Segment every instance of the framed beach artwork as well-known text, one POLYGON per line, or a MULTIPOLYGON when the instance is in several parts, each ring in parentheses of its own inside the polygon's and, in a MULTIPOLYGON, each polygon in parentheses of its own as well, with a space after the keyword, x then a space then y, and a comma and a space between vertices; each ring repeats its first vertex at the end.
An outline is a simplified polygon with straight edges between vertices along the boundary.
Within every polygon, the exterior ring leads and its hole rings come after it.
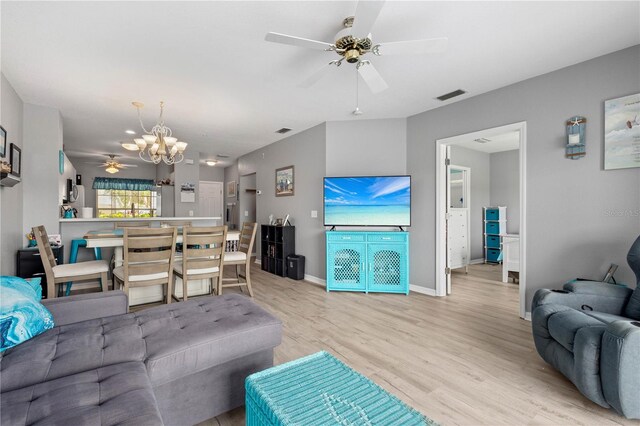
POLYGON ((640 167, 640 93, 615 99, 605 101, 604 108, 604 169, 608 170, 640 167))
POLYGON ((236 185, 236 181, 231 181, 227 183, 226 192, 227 190, 227 197, 236 197, 237 188, 236 185))
POLYGON ((275 174, 275 193, 276 197, 287 196, 294 196, 294 166, 292 165, 276 169, 275 174))
POLYGON ((0 127, 0 157, 2 157, 2 158, 6 156, 6 146, 7 134, 5 129, 1 126, 0 127))

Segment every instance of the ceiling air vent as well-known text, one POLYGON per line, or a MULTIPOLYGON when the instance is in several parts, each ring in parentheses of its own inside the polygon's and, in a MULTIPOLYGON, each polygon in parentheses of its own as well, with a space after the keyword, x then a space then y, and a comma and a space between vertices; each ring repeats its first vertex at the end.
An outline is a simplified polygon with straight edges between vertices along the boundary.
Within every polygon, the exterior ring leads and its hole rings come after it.
POLYGON ((490 142, 490 140, 486 138, 477 138, 479 139, 474 139, 475 142, 483 144, 486 143, 490 142))
POLYGON ((284 127, 280 129, 275 132, 276 133, 280 134, 284 134, 289 132, 292 130, 289 128, 284 128, 284 127))
POLYGON ((222 154, 220 153, 215 156, 221 159, 225 159, 230 157, 230 155, 226 154, 222 154))
POLYGON ((457 90, 447 93, 437 97, 436 99, 440 100, 441 101, 445 101, 452 98, 462 95, 466 93, 467 92, 461 89, 457 89, 457 90))

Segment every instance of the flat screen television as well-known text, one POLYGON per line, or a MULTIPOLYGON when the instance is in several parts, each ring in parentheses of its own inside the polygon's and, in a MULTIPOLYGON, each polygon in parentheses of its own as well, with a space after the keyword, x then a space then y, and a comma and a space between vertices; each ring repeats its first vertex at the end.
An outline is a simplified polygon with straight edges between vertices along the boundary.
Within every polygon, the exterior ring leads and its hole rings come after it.
POLYGON ((410 226, 411 220, 411 176, 357 176, 353 177, 324 177, 324 226, 410 226))

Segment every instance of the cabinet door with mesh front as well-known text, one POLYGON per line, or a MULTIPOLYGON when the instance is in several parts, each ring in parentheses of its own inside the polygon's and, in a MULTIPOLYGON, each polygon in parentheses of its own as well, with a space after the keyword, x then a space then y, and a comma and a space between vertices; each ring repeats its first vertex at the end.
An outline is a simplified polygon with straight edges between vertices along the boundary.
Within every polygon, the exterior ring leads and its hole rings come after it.
POLYGON ((364 243, 360 244, 329 243, 327 253, 327 290, 330 291, 340 290, 345 291, 366 291, 366 276, 364 271, 366 260, 366 246, 364 243))
POLYGON ((367 278, 368 286, 368 291, 375 292, 404 293, 408 293, 408 254, 405 244, 369 244, 367 256, 368 264, 367 278))

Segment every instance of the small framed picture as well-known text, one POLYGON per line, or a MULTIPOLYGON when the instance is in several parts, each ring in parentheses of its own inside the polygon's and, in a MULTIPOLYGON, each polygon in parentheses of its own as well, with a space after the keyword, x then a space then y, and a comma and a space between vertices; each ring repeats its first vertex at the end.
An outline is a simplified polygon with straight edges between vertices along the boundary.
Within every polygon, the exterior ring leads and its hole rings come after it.
POLYGON ((6 155, 6 146, 7 134, 5 129, 1 126, 0 127, 0 157, 4 158, 6 155))
POLYGON ((283 218, 277 218, 275 221, 275 225, 278 226, 282 226, 284 225, 283 218))
POLYGON ((236 197, 237 190, 236 181, 231 181, 227 183, 227 197, 236 197))
POLYGON ((285 196, 294 196, 294 166, 292 165, 276 169, 275 177, 275 193, 276 197, 285 196))
POLYGON ((11 142, 10 148, 10 152, 11 174, 19 178, 21 174, 21 149, 17 146, 11 142))

